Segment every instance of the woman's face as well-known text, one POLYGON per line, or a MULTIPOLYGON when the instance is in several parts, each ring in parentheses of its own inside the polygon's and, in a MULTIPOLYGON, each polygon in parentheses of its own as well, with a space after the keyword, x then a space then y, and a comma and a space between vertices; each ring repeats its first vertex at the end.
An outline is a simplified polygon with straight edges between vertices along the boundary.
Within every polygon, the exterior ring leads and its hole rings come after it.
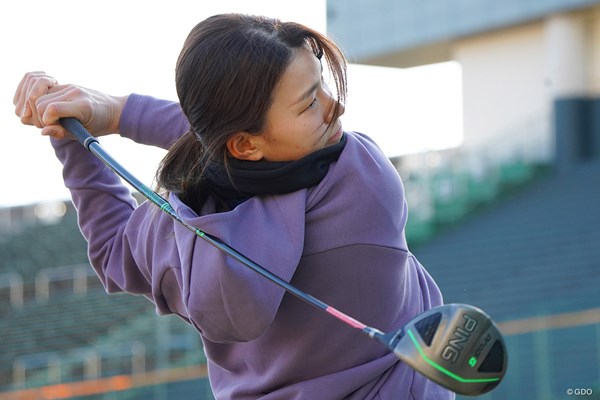
MULTIPOLYGON (((334 107, 336 103, 322 77, 322 66, 320 62, 311 50, 304 48, 296 49, 294 56, 274 91, 273 101, 267 113, 265 129, 258 135, 246 135, 245 138, 250 142, 255 152, 246 152, 251 157, 241 157, 233 151, 234 156, 253 160, 282 161, 291 161, 299 159, 315 151, 339 142, 342 135, 342 127, 339 119, 332 120, 334 107)), ((340 116, 344 111, 343 105, 340 105, 340 116)))

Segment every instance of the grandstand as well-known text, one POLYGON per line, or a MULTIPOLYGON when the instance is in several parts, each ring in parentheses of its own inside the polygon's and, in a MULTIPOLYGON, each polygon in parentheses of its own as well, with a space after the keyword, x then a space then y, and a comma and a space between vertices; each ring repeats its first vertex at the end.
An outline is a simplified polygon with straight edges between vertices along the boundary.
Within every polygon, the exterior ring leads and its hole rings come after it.
POLYGON ((127 385, 136 389, 122 392, 120 398, 127 399, 160 397, 165 393, 176 393, 169 383, 154 389, 155 382, 178 382, 177 393, 209 394, 201 342, 196 332, 176 317, 157 317, 152 304, 146 298, 121 294, 107 295, 87 262, 86 245, 77 227, 75 211, 67 202, 64 215, 49 222, 45 219, 35 217, 35 205, 1 210, 3 225, 0 242, 0 331, 3 337, 0 346, 0 398, 47 398, 66 393, 93 395, 100 399, 106 392, 123 387, 123 380, 115 386, 105 379, 125 376, 136 377, 136 381, 127 385), (76 382, 88 384, 70 387, 63 384, 76 382), (150 374, 153 371, 162 371, 163 375, 150 374))
MULTIPOLYGON (((459 148, 404 156, 392 159, 403 179, 410 211, 407 230, 410 247, 441 287, 446 301, 478 305, 498 321, 509 348, 509 369, 504 383, 481 399, 522 399, 555 400, 569 398, 568 389, 588 389, 587 399, 600 399, 600 210, 600 89, 599 2, 590 0, 520 2, 515 0, 500 2, 385 1, 334 0, 328 1, 329 27, 355 61, 378 65, 406 67, 456 59, 465 67, 465 144, 459 148), (545 57, 584 63, 587 68, 569 70, 575 77, 551 71, 552 82, 542 80, 540 60, 545 46, 556 52, 545 57), (571 38, 567 45, 552 42, 557 34, 571 38), (462 15, 449 23, 448 15, 462 15)), ((71 205, 63 203, 64 215, 40 217, 36 205, 0 209, 0 399, 80 398, 85 399, 211 399, 202 347, 196 331, 175 317, 157 317, 152 305, 145 298, 119 294, 107 296, 90 269, 71 205)))
POLYGON ((506 336, 509 355, 509 369, 504 383, 486 398, 495 399, 561 399, 569 388, 589 388, 600 393, 600 313, 598 268, 600 257, 600 211, 597 206, 600 200, 600 187, 597 183, 600 172, 600 159, 581 164, 566 176, 546 175, 492 207, 481 211, 414 250, 416 255, 438 282, 447 302, 461 302, 479 305, 501 323, 501 330, 506 336))

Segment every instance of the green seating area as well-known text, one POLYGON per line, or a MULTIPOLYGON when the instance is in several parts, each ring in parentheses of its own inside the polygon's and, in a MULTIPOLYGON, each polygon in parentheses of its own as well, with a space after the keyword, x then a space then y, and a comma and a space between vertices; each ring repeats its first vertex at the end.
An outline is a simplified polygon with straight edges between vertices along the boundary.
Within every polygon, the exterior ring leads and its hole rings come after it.
POLYGON ((85 295, 75 295, 53 296, 47 304, 39 304, 34 301, 27 303, 22 309, 15 309, 4 315, 0 321, 0 332, 5 333, 0 348, 0 367, 1 385, 9 384, 13 375, 14 363, 20 356, 29 354, 55 352, 59 353, 71 349, 89 346, 94 344, 95 338, 109 331, 114 325, 124 323, 129 318, 149 309, 150 304, 144 299, 131 296, 121 296, 117 299, 107 295, 102 290, 96 290, 85 295))
POLYGON ((70 210, 59 223, 49 225, 39 224, 28 224, 11 235, 5 235, 0 242, 0 270, 5 277, 0 288, 0 336, 0 392, 85 379, 91 374, 86 365, 97 358, 97 366, 91 369, 94 378, 132 372, 131 359, 138 356, 127 352, 137 351, 143 355, 143 360, 137 361, 145 371, 176 366, 205 363, 200 338, 191 327, 175 316, 158 317, 152 304, 143 297, 124 294, 107 295, 87 263, 86 245, 78 229, 74 211, 70 210), (11 305, 11 290, 19 291, 22 304, 11 305), (84 287, 78 291, 76 282, 87 269, 87 276, 83 275, 84 287), (16 289, 9 286, 16 276, 21 283, 16 289))
MULTIPOLYGON (((479 210, 476 216, 446 230, 417 248, 414 253, 440 286, 446 302, 463 302, 481 307, 498 322, 521 320, 530 318, 567 315, 583 311, 598 314, 598 269, 600 257, 600 210, 597 206, 600 200, 600 159, 576 164, 568 174, 547 174, 495 201, 494 206, 479 210)), ((509 367, 506 379, 497 390, 481 398, 497 400, 518 398, 558 400, 564 398, 567 388, 590 388, 596 396, 600 388, 600 328, 597 317, 590 320, 576 320, 566 316, 559 324, 516 333, 506 337, 509 354, 509 367)), ((524 177, 523 172, 514 173, 520 166, 507 169, 515 176, 524 177)))
POLYGON ((409 216, 406 229, 407 239, 411 247, 419 245, 434 237, 438 233, 478 211, 498 202, 505 197, 525 186, 538 177, 543 176, 548 170, 549 166, 543 163, 527 162, 520 160, 515 160, 510 162, 505 162, 493 168, 489 168, 483 173, 470 172, 466 166, 462 165, 419 171, 412 171, 410 176, 403 177, 405 185, 407 201, 409 206, 409 216))

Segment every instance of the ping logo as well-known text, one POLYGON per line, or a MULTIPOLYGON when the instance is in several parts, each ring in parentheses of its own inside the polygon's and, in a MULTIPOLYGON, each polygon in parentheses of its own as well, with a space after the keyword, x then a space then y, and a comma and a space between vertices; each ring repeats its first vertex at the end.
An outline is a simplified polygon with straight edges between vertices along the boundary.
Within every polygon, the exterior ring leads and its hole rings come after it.
POLYGON ((452 363, 456 363, 464 346, 464 344, 468 342, 473 332, 476 328, 478 324, 476 320, 470 317, 466 314, 463 315, 464 321, 464 325, 456 328, 452 337, 442 351, 441 355, 443 359, 452 363))

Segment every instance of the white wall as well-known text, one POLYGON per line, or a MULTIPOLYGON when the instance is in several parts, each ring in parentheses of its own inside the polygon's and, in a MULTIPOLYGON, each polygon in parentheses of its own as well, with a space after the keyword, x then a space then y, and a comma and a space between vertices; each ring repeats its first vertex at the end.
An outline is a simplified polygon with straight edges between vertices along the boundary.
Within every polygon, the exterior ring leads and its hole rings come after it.
POLYGON ((593 11, 589 12, 586 16, 586 32, 585 32, 587 41, 586 46, 586 52, 588 55, 588 63, 589 67, 588 71, 589 87, 589 94, 595 97, 600 96, 600 7, 596 7, 593 11))
POLYGON ((587 62, 586 29, 584 14, 558 14, 549 17, 544 23, 545 39, 545 61, 546 71, 551 93, 553 98, 578 97, 586 94, 588 82, 587 72, 590 68, 587 62))
POLYGON ((499 146, 502 152, 504 142, 514 141, 516 146, 521 146, 528 139, 521 133, 516 137, 511 137, 512 132, 526 132, 526 135, 537 136, 531 140, 539 144, 539 135, 545 135, 544 145, 552 147, 552 101, 557 98, 600 95, 600 6, 585 11, 552 15, 545 20, 483 34, 456 41, 453 45, 452 57, 461 63, 463 71, 464 117, 464 147, 476 148, 491 141, 492 146, 499 146))
POLYGON ((510 140, 511 133, 532 124, 536 126, 549 115, 551 104, 547 78, 544 64, 545 53, 543 24, 536 23, 482 35, 457 41, 453 49, 453 58, 461 63, 463 71, 464 119, 464 147, 479 147, 491 141, 496 143, 503 138, 510 140))

